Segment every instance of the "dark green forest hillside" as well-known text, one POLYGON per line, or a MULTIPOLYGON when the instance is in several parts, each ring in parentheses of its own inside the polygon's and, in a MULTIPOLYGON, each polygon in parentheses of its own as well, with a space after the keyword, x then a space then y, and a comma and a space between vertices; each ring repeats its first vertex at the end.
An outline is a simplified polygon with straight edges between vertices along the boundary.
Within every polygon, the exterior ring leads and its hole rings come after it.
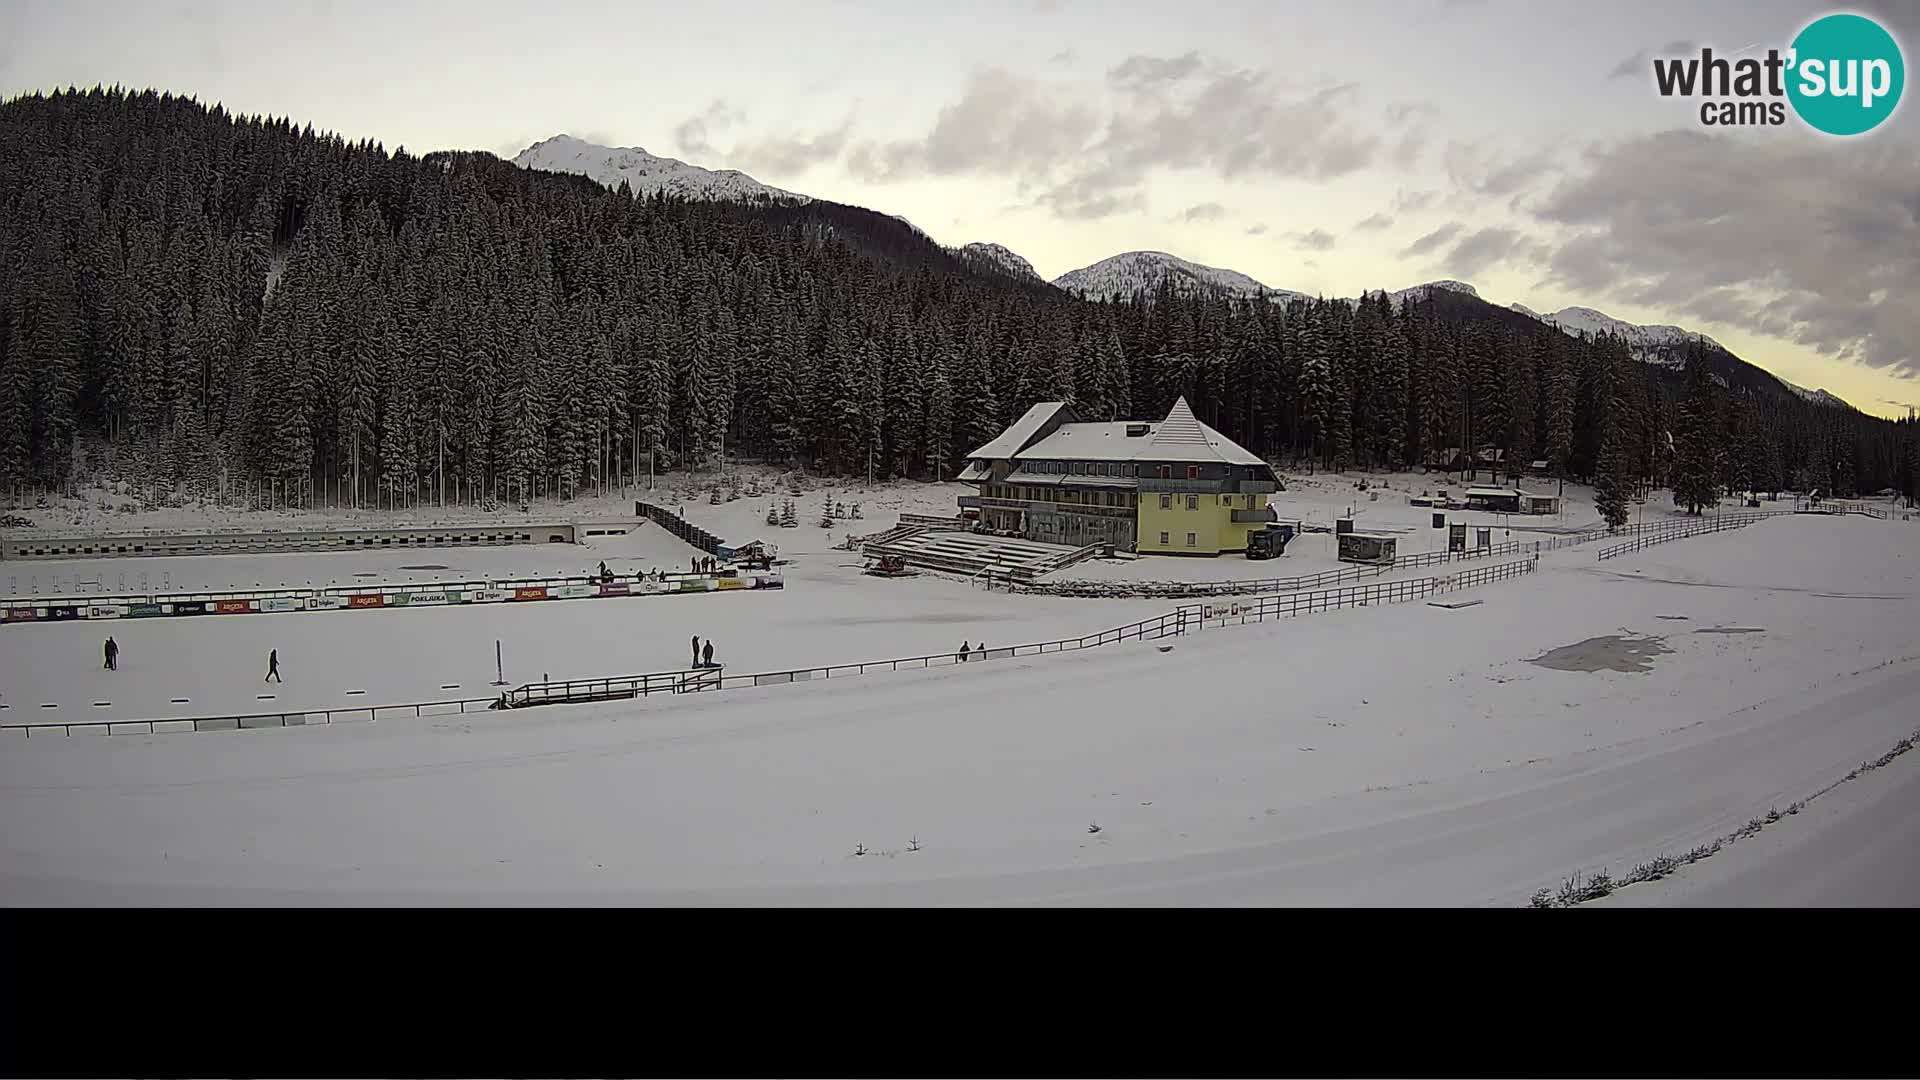
POLYGON ((407 154, 168 95, 97 89, 16 98, 0 108, 0 485, 54 488, 97 466, 194 490, 240 480, 277 482, 313 502, 433 503, 575 493, 724 452, 852 475, 941 477, 1035 400, 1067 399, 1088 416, 1158 416, 1182 393, 1205 421, 1280 463, 1401 468, 1450 447, 1491 446, 1621 490, 1649 482, 1682 490, 1690 502, 1728 488, 1820 487, 1843 494, 1915 485, 1914 427, 1801 401, 1760 371, 1716 349, 1695 352, 1686 378, 1632 361, 1616 339, 1579 340, 1516 313, 1448 292, 1392 309, 1384 299, 1272 302, 1199 294, 1082 299, 948 252, 892 217, 834 203, 753 206, 636 198, 577 177, 524 171, 484 153, 407 154))

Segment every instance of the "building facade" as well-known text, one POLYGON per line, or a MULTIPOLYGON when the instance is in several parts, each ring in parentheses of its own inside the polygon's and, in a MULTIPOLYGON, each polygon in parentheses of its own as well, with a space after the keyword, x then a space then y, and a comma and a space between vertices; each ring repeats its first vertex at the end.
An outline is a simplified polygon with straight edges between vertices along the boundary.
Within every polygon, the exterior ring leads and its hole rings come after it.
POLYGON ((958 480, 979 485, 979 495, 961 497, 961 507, 976 509, 985 528, 1041 542, 1073 546, 1104 544, 1140 553, 1212 556, 1246 551, 1248 535, 1277 519, 1267 497, 1282 488, 1269 464, 1199 421, 1182 397, 1161 421, 1082 422, 1064 402, 1037 403, 996 439, 972 453, 958 480))

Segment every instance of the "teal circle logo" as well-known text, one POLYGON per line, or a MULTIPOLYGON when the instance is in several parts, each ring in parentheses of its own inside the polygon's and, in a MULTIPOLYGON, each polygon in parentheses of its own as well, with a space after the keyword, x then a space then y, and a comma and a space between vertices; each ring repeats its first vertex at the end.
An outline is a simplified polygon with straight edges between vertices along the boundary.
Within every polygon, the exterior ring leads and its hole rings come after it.
POLYGON ((1880 125, 1896 110, 1904 88, 1904 61, 1897 41, 1875 21, 1860 15, 1843 13, 1824 16, 1805 27, 1793 41, 1787 94, 1796 112, 1808 125, 1828 135, 1846 136, 1862 134, 1880 125))

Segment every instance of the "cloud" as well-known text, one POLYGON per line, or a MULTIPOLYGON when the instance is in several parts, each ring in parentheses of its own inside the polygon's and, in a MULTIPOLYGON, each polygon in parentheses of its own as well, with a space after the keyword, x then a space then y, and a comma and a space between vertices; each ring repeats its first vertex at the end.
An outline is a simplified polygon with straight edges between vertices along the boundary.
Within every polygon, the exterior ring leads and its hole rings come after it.
POLYGON ((1514 195, 1545 179, 1554 170, 1555 152, 1551 147, 1515 156, 1482 144, 1453 142, 1448 145, 1444 158, 1447 173, 1459 189, 1479 195, 1498 198, 1514 195))
POLYGON ((1294 234, 1294 242, 1296 247, 1304 250, 1321 251, 1329 250, 1335 246, 1336 237, 1318 228, 1303 234, 1294 234))
POLYGON ((1048 64, 1063 67, 1071 67, 1076 57, 1075 50, 1069 48, 1056 53, 1048 58, 1048 64))
POLYGON ((1517 229, 1503 226, 1489 226, 1481 229, 1461 240, 1443 260, 1444 269, 1463 277, 1473 276, 1498 263, 1517 257, 1527 257, 1534 249, 1533 243, 1517 229))
POLYGON ((712 136, 744 121, 744 113, 728 105, 723 99, 714 98, 703 111, 682 121, 674 130, 676 144, 681 151, 690 155, 715 156, 717 152, 711 141, 712 136))
POLYGON ((1393 217, 1380 212, 1376 212, 1352 226, 1354 231, 1368 231, 1383 230, 1391 227, 1395 221, 1393 217))
POLYGON ((1832 357, 1908 378, 1920 377, 1920 307, 1908 302, 1920 268, 1920 146, 1891 138, 1844 143, 1796 132, 1776 132, 1761 140, 1679 130, 1595 145, 1578 174, 1564 178, 1534 211, 1543 223, 1563 230, 1548 259, 1549 281, 1589 295, 1610 296, 1793 341, 1832 357))
POLYGON ((1420 237, 1403 250, 1403 256, 1419 256, 1428 254, 1447 244, 1462 231, 1463 226, 1458 222, 1446 224, 1420 237))
POLYGON ((1685 40, 1674 40, 1656 50, 1642 49, 1620 61, 1609 73, 1608 79, 1616 79, 1634 77, 1650 77, 1650 60, 1656 56, 1679 56, 1699 50, 1697 43, 1685 40))
POLYGON ((930 131, 920 138, 855 144, 847 154, 847 167, 862 180, 884 182, 927 176, 1008 176, 1032 202, 1067 216, 1085 218, 1144 204, 1144 189, 1156 170, 1203 171, 1221 179, 1272 177, 1322 181, 1345 176, 1374 162, 1383 138, 1351 123, 1353 84, 1303 86, 1273 71, 1215 66, 1193 52, 1171 57, 1135 55, 1110 68, 1102 82, 1043 80, 994 67, 973 72, 958 98, 940 109, 930 131))
POLYGON ((1257 223, 1248 227, 1245 231, 1246 235, 1253 236, 1260 236, 1265 234, 1269 228, 1265 223, 1257 223))
POLYGON ((746 113, 716 97, 704 110, 682 121, 674 130, 676 145, 697 164, 710 168, 727 167, 771 175, 792 175, 840 157, 848 146, 852 125, 851 113, 838 128, 809 135, 773 134, 737 138, 730 147, 722 148, 714 143, 715 137, 746 124, 746 113))
POLYGON ((1145 87, 1160 83, 1179 82, 1200 71, 1203 63, 1198 53, 1191 51, 1178 57, 1160 58, 1143 55, 1131 56, 1108 72, 1109 81, 1126 87, 1145 87))
POLYGON ((1223 206, 1216 202, 1206 202, 1189 207, 1176 218, 1188 224, 1204 223, 1217 221, 1225 217, 1227 212, 1223 206))
POLYGON ((1415 213, 1425 209, 1434 203, 1440 194, 1435 191, 1421 191, 1411 192, 1404 190, 1397 191, 1392 205, 1396 211, 1402 213, 1415 213))

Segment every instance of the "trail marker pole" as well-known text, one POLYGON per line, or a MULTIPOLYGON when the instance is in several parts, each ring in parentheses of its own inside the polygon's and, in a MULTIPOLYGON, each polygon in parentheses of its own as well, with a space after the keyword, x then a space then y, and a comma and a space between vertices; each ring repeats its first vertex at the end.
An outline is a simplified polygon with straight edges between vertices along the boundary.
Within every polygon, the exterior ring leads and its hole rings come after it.
POLYGON ((500 686, 506 685, 503 673, 501 643, 497 638, 496 643, 496 679, 491 685, 500 686))

